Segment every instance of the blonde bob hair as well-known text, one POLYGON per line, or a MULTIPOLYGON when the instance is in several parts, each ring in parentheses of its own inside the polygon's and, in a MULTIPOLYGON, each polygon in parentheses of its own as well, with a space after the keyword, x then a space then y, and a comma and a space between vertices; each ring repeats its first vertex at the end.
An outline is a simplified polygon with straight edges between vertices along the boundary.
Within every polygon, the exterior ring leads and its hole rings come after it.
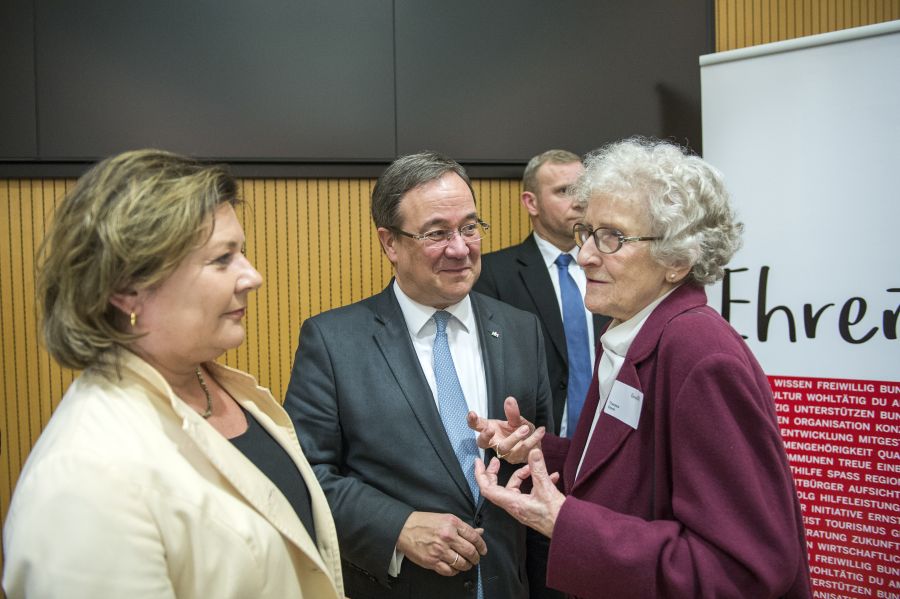
POLYGON ((669 142, 643 137, 633 137, 603 147, 588 154, 585 161, 585 171, 573 189, 575 200, 585 206, 594 195, 606 195, 635 202, 643 206, 649 216, 650 231, 630 234, 659 236, 659 240, 652 242, 651 254, 657 262, 666 267, 691 267, 686 280, 704 286, 723 278, 725 266, 740 247, 743 224, 737 221, 720 172, 702 159, 669 142))
POLYGON ((220 203, 238 204, 236 182, 223 167, 203 164, 190 158, 158 150, 137 150, 123 153, 103 160, 88 171, 61 202, 38 254, 38 297, 41 307, 44 343, 50 354, 63 366, 76 369, 114 364, 117 347, 128 345, 136 337, 127 331, 127 317, 109 303, 115 293, 151 288, 166 279, 189 253, 203 244, 211 233, 210 220, 220 203))

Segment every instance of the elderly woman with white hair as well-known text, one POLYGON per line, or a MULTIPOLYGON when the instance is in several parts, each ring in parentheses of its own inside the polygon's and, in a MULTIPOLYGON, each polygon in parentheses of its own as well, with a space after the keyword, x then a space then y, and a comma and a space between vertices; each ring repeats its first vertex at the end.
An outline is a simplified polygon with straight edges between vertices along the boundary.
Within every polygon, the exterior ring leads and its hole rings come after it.
POLYGON ((497 484, 498 460, 494 458, 486 469, 478 463, 476 473, 483 496, 551 539, 547 573, 548 586, 579 597, 811 597, 809 571, 801 512, 778 426, 768 379, 739 334, 707 303, 704 286, 722 278, 725 265, 740 245, 741 224, 736 221, 719 173, 706 162, 667 142, 635 138, 609 145, 587 157, 586 170, 573 193, 586 205, 584 219, 573 228, 587 278, 586 307, 613 319, 600 341, 598 366, 573 438, 554 437, 520 419, 514 399, 507 399, 507 421, 486 420, 470 414, 468 424, 479 432, 479 445, 514 463, 528 462, 505 487, 497 484))

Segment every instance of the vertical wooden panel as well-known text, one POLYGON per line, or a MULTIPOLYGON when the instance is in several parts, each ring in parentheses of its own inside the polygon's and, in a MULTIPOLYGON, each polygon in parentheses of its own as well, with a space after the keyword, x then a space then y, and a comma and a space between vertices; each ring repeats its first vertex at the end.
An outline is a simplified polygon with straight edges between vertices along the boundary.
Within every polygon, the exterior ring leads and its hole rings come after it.
POLYGON ((11 204, 18 200, 15 181, 0 181, 0 262, 0 335, 3 341, 0 351, 0 365, 3 369, 3 376, 0 385, 3 397, 3 405, 0 411, 0 424, 2 428, 0 442, 0 486, 0 509, 4 515, 8 509, 10 494, 17 473, 21 467, 21 460, 18 448, 19 437, 18 398, 16 391, 14 352, 15 339, 13 329, 15 317, 12 295, 11 280, 13 257, 8 241, 13 237, 10 229, 13 225, 11 204))
MULTIPOLYGON (((288 380, 301 321, 326 309, 356 301, 381 290, 392 276, 391 266, 383 254, 369 213, 373 179, 293 180, 242 180, 239 185, 244 202, 238 211, 247 238, 246 253, 264 278, 263 289, 252 295, 246 323, 247 342, 223 356, 222 362, 252 373, 280 399, 288 380)), ((59 201, 73 182, 62 180, 1 180, 0 187, 0 332, 3 338, 0 359, 5 375, 0 386, 0 516, 5 515, 11 491, 25 458, 57 403, 77 373, 58 367, 41 346, 34 284, 35 254, 59 201)), ((530 230, 528 218, 519 201, 520 182, 494 179, 473 182, 481 215, 492 225, 482 249, 489 252, 520 241, 530 230)))
MULTIPOLYGON (((392 275, 390 263, 383 254, 370 214, 370 199, 374 179, 331 179, 326 180, 244 180, 241 186, 244 203, 240 215, 247 237, 247 255, 265 279, 262 289, 251 298, 247 322, 247 338, 245 344, 223 356, 224 363, 255 373, 261 385, 268 387, 281 400, 289 378, 300 326, 303 320, 324 310, 358 301, 383 289, 392 275)), ((518 242, 530 232, 530 221, 519 200, 520 181, 491 179, 473 181, 479 213, 492 226, 483 244, 483 252, 496 250, 518 242)))
POLYGON ((751 12, 753 23, 753 38, 756 44, 764 43, 764 25, 763 18, 767 8, 768 0, 763 0, 754 3, 751 12))
POLYGON ((715 0, 716 22, 716 51, 722 51, 746 47, 758 44, 789 39, 888 21, 900 19, 900 0, 715 0))
POLYGON ((46 224, 66 186, 64 181, 0 180, 0 337, 0 366, 4 370, 0 388, 0 518, 5 519, 14 485, 30 450, 75 374, 54 364, 39 342, 39 325, 35 293, 35 254, 46 229, 46 224))
POLYGON ((759 27, 758 43, 768 43, 771 39, 771 30, 769 21, 770 17, 770 0, 761 0, 757 15, 759 27))

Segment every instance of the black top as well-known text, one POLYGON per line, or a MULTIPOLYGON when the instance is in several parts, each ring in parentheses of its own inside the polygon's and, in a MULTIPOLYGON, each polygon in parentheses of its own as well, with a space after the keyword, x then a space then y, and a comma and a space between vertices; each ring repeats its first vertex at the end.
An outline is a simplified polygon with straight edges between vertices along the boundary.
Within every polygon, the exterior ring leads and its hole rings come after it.
POLYGON ((244 433, 230 439, 234 446, 242 452, 285 496, 315 543, 317 542, 309 492, 301 474, 296 465, 281 445, 242 407, 249 427, 244 433))

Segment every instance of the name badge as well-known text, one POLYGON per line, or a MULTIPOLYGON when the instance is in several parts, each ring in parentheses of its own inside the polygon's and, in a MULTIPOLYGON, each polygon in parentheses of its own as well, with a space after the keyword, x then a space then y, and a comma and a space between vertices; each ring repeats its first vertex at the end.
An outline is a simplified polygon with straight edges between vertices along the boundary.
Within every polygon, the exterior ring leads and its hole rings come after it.
POLYGON ((603 410, 607 414, 621 421, 637 431, 644 396, 642 392, 637 389, 619 381, 615 381, 603 410))

